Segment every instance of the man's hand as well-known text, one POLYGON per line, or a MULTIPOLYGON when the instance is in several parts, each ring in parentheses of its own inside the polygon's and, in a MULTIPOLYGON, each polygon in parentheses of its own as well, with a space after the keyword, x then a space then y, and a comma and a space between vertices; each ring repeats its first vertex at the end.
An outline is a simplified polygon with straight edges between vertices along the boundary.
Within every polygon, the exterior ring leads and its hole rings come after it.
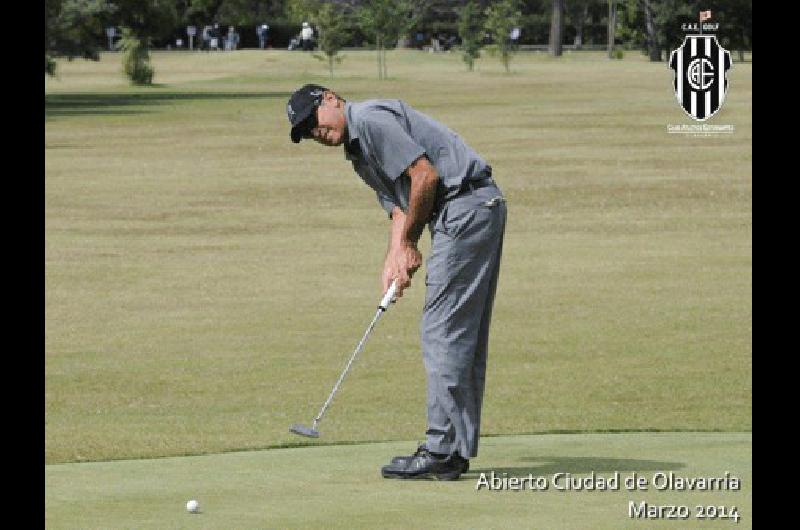
POLYGON ((418 270, 422 263, 422 256, 415 244, 409 243, 403 243, 391 248, 386 257, 382 278, 382 282, 383 292, 386 292, 394 279, 397 280, 396 298, 400 298, 403 294, 403 290, 410 286, 412 276, 418 270))

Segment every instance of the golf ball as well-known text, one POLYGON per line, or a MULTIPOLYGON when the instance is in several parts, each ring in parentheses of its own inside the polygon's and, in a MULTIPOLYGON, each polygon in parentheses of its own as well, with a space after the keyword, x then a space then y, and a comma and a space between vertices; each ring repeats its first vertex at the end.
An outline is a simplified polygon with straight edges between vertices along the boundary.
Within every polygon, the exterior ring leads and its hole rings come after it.
POLYGON ((199 502, 193 499, 189 500, 186 504, 186 508, 188 512, 193 513, 197 513, 199 509, 199 502))

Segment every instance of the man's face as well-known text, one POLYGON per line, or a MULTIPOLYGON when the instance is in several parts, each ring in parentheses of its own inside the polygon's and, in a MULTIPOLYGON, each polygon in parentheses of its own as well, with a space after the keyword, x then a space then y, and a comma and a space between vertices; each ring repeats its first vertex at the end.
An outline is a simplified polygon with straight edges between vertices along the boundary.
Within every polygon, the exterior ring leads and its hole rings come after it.
POLYGON ((346 121, 344 113, 344 104, 333 94, 327 91, 323 97, 323 101, 316 110, 316 125, 311 129, 310 134, 313 139, 319 143, 328 146, 337 146, 342 144, 345 138, 346 130, 346 121))

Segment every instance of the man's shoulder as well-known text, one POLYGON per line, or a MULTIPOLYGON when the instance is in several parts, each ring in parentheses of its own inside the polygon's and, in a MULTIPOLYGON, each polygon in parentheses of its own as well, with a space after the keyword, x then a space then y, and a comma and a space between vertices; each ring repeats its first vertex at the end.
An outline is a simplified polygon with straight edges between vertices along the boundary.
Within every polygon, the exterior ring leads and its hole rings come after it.
POLYGON ((363 130, 381 126, 391 120, 396 120, 406 114, 406 106, 401 100, 395 99, 373 99, 369 100, 365 100, 351 104, 351 114, 356 126, 359 130, 363 130))
POLYGON ((377 117, 386 114, 395 114, 405 112, 405 105, 403 101, 398 99, 371 99, 351 103, 354 114, 361 118, 377 117))

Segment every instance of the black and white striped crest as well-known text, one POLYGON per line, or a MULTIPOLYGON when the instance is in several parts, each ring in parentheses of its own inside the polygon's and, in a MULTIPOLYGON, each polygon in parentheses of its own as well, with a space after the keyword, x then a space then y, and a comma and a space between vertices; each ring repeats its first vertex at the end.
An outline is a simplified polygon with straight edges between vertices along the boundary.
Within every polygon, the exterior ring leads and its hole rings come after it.
POLYGON ((687 35, 682 45, 671 53, 669 67, 675 72, 674 87, 678 101, 686 113, 696 121, 705 121, 715 114, 721 107, 726 95, 728 87, 727 73, 732 65, 730 52, 720 46, 714 35, 687 35))

